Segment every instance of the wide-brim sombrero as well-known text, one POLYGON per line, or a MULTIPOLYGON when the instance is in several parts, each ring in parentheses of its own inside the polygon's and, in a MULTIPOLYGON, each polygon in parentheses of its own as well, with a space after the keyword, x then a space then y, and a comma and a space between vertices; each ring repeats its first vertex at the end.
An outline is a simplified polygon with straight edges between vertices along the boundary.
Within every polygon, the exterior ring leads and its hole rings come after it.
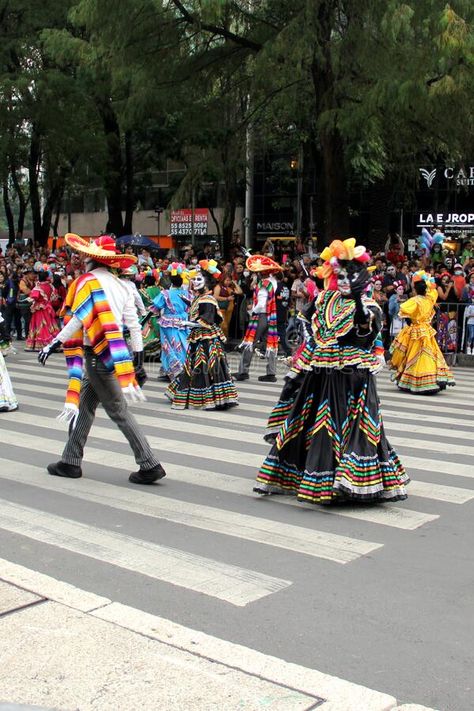
POLYGON ((134 255, 118 253, 116 249, 115 241, 111 236, 107 235, 102 236, 95 240, 89 241, 72 232, 65 235, 65 243, 76 251, 97 261, 110 267, 124 269, 136 263, 138 258, 134 255))
POLYGON ((282 271, 282 267, 276 262, 268 256, 260 255, 250 255, 246 261, 246 265, 248 270, 254 272, 277 271, 282 271))

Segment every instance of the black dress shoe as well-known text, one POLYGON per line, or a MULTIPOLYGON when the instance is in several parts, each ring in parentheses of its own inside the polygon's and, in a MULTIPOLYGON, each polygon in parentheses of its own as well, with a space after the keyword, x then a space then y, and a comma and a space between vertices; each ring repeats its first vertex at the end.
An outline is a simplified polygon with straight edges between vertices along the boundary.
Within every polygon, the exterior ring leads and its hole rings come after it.
POLYGON ((249 378, 249 374, 247 373, 239 373, 233 376, 235 381, 242 381, 250 379, 249 378))
POLYGON ((136 484, 151 484, 160 479, 164 478, 166 475, 164 468, 159 464, 153 468, 148 470, 143 470, 141 469, 137 472, 131 473, 129 477, 129 481, 136 484))
POLYGON ((272 375, 266 375, 258 377, 258 381, 263 382, 277 382, 277 380, 276 376, 272 375))
POLYGON ((47 465, 47 471, 52 475, 69 478, 78 478, 82 477, 82 472, 81 467, 64 463, 66 462, 59 461, 59 462, 47 465))

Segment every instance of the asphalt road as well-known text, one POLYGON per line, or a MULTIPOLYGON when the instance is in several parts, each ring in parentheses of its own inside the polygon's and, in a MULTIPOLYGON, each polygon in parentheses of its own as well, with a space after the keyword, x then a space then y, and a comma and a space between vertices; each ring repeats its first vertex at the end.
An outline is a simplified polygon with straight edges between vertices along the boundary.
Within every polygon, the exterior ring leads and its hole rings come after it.
POLYGON ((472 711, 474 704, 474 570, 473 565, 474 515, 473 423, 470 417, 474 386, 474 369, 456 369, 457 387, 430 398, 400 394, 384 372, 378 378, 386 428, 413 481, 407 502, 374 506, 305 507, 285 497, 260 499, 251 492, 256 469, 268 450, 261 437, 267 414, 282 384, 258 384, 259 363, 255 364, 250 381, 239 385, 241 405, 228 413, 173 412, 162 395, 164 386, 152 379, 147 386, 148 403, 133 409, 169 474, 159 485, 140 489, 126 481, 134 465, 127 443, 101 412, 89 438, 82 480, 58 480, 45 474, 45 465, 59 459, 67 433, 55 419, 64 398, 66 380, 63 358, 55 355, 42 370, 32 354, 18 353, 7 361, 21 409, 0 416, 0 557, 112 599, 221 638, 394 695, 401 702, 419 703, 445 711, 472 711))

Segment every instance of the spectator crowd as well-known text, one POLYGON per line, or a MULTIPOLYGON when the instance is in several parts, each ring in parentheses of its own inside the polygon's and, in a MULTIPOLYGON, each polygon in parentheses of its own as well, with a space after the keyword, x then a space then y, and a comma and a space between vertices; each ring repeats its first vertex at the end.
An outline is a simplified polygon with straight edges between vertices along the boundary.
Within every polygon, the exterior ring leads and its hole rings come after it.
MULTIPOLYGON (((398 235, 389 235, 383 251, 372 253, 372 297, 382 308, 384 319, 382 336, 386 350, 404 325, 398 315, 400 303, 409 298, 413 293, 412 275, 422 268, 436 279, 438 298, 435 322, 440 348, 446 354, 464 351, 474 355, 474 241, 467 240, 459 246, 457 253, 439 243, 433 244, 432 250, 418 249, 416 253, 408 255, 405 244, 398 235)), ((63 248, 54 250, 29 244, 10 247, 0 254, 0 310, 5 322, 1 325, 0 342, 5 350, 10 348, 13 340, 24 341, 25 350, 38 351, 50 342, 60 327, 60 313, 69 284, 84 270, 80 255, 63 248)), ((191 268, 203 259, 216 259, 222 274, 213 291, 224 319, 222 326, 230 347, 241 341, 248 321, 248 312, 251 307, 255 276, 246 269, 246 256, 237 238, 225 258, 221 258, 210 241, 198 250, 189 245, 182 247, 178 254, 170 254, 164 258, 147 249, 138 249, 138 265, 135 272, 126 276, 145 297, 148 290, 156 291, 170 286, 169 264, 177 259, 191 268)), ((284 270, 277 275, 278 283, 276 294, 278 331, 281 357, 289 357, 298 340, 297 314, 324 286, 313 274, 314 268, 323 264, 312 241, 273 241, 268 239, 259 251, 280 263, 284 270)), ((136 248, 126 247, 125 251, 134 252, 136 248)))

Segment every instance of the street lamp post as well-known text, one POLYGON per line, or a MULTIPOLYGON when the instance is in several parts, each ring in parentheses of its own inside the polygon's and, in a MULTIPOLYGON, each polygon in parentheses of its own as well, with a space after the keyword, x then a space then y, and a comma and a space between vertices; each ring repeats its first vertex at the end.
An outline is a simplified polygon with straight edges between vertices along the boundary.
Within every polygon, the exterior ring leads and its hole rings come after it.
POLYGON ((154 210, 156 216, 157 222, 157 227, 158 233, 157 235, 159 238, 160 234, 160 217, 163 212, 164 212, 164 208, 159 206, 156 206, 154 210))

